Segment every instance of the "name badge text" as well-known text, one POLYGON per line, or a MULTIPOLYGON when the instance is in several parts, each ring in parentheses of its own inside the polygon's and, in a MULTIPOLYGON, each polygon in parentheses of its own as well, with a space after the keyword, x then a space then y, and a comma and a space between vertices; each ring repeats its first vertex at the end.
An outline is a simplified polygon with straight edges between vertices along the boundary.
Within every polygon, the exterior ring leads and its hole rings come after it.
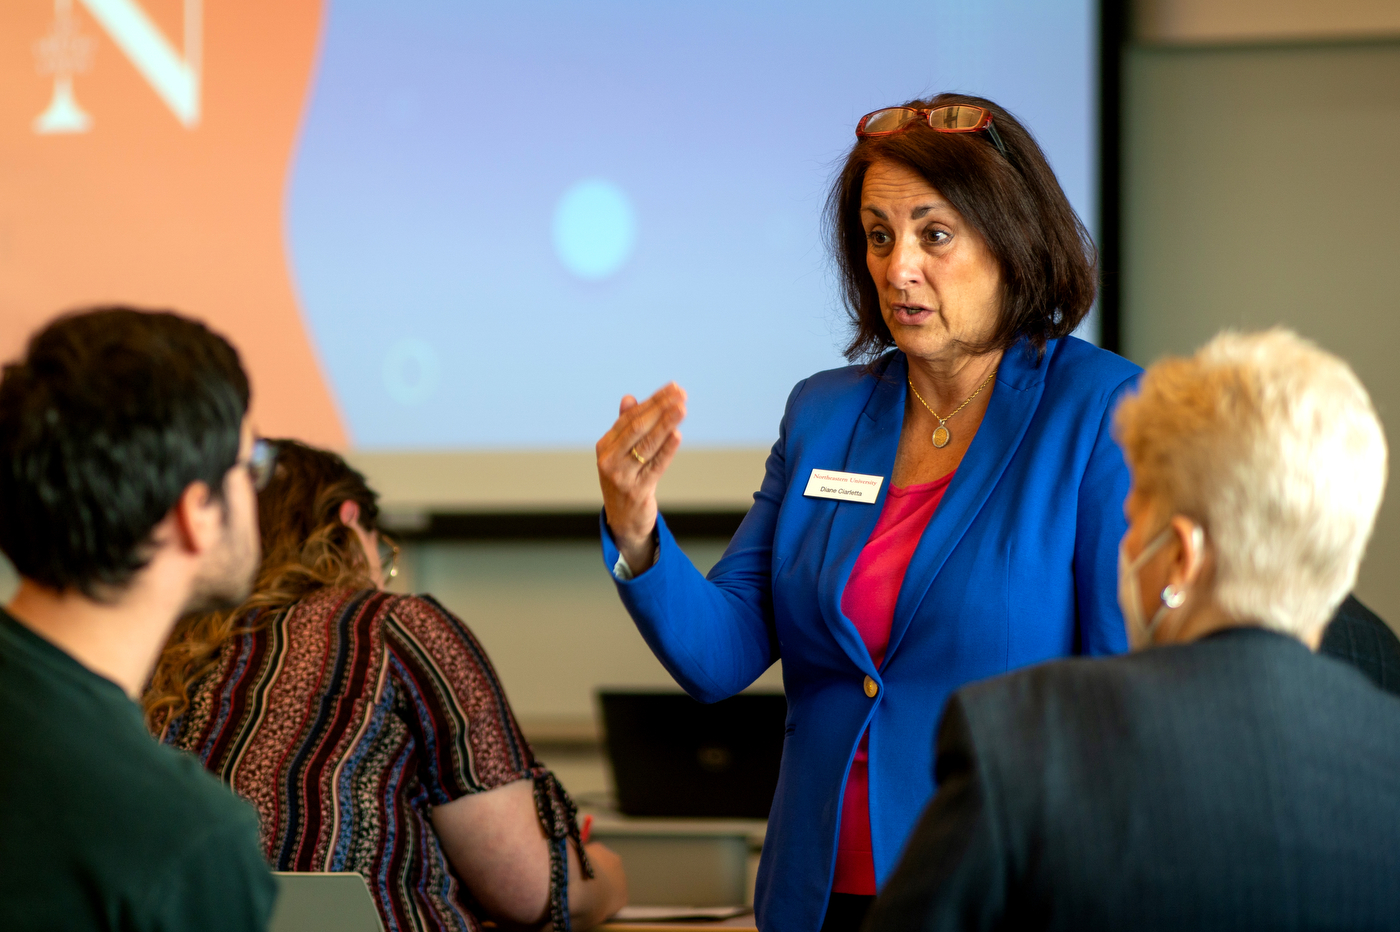
POLYGON ((804 496, 846 501, 855 501, 870 504, 876 501, 884 477, 819 469, 813 469, 804 492, 804 496))

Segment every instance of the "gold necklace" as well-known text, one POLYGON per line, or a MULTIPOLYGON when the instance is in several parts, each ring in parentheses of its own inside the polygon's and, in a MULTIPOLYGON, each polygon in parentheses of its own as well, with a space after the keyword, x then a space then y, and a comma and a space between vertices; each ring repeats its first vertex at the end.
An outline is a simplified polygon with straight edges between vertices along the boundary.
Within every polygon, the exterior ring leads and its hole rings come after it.
POLYGON ((995 367, 983 382, 959 407, 946 417, 939 416, 919 394, 913 385, 912 378, 908 378, 909 386, 914 395, 933 417, 939 421, 939 426, 933 431, 931 439, 934 446, 940 449, 946 446, 951 440, 951 434, 946 426, 946 422, 966 407, 983 389, 993 378, 997 371, 995 367))

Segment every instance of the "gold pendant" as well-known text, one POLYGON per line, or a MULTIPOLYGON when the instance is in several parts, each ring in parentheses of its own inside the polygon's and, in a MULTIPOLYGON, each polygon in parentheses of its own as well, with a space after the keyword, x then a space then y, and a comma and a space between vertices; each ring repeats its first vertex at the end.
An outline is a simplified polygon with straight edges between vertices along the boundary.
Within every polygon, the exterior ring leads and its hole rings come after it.
POLYGON ((950 432, 942 423, 932 432, 932 442, 935 447, 940 449, 946 446, 951 438, 950 432))

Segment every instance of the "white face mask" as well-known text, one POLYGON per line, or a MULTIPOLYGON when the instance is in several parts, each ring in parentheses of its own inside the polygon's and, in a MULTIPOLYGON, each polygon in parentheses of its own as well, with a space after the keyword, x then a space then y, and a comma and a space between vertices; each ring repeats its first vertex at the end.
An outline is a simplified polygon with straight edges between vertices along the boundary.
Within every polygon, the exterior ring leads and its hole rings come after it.
MULTIPOLYGON (((1118 599, 1125 620, 1130 651, 1142 650, 1153 643, 1156 631, 1169 612, 1184 603, 1184 594, 1173 586, 1166 586, 1161 596, 1161 605, 1150 620, 1144 619, 1138 573, 1145 564, 1171 538, 1172 528, 1168 525, 1132 560, 1128 559, 1124 545, 1120 542, 1118 562, 1118 599)), ((1197 526, 1192 530, 1193 542, 1198 552, 1203 547, 1203 531, 1197 526)))

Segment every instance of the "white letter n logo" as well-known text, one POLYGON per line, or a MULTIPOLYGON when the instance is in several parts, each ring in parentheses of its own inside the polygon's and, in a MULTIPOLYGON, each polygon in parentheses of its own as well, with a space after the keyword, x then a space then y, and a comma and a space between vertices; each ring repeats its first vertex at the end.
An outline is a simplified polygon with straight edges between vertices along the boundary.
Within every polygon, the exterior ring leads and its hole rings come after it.
MULTIPOLYGON (((77 0, 93 17, 182 124, 189 129, 198 124, 200 115, 201 12, 203 0, 184 0, 184 56, 180 55, 136 0, 77 0)), ((78 34, 72 13, 72 0, 55 0, 55 32, 36 43, 40 71, 54 75, 54 94, 48 109, 33 122, 36 133, 61 133, 84 132, 91 127, 91 118, 77 103, 72 91, 72 74, 86 70, 93 41, 78 34)))

